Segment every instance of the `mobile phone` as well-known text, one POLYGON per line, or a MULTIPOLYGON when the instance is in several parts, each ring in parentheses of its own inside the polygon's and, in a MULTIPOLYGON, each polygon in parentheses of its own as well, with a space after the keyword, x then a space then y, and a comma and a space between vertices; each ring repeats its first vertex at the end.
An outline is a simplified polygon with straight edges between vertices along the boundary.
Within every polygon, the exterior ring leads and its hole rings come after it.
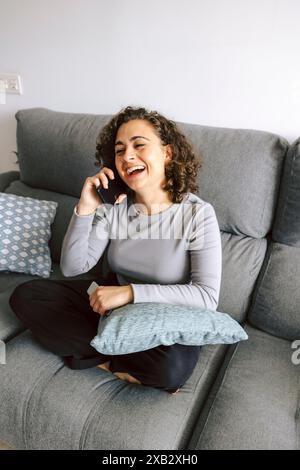
POLYGON ((89 287, 87 291, 87 292, 89 296, 92 295, 92 294, 99 286, 94 280, 89 287))
POLYGON ((114 205, 116 200, 120 194, 125 193, 127 193, 126 192, 122 186, 118 183, 117 183, 115 179, 111 180, 112 179, 108 178, 108 188, 101 187, 97 188, 97 191, 103 203, 114 205))
MULTIPOLYGON (((99 286, 94 280, 89 287, 87 291, 88 295, 91 296, 92 294, 99 286)), ((113 309, 109 309, 111 310, 106 311, 105 315, 106 317, 110 315, 112 313, 113 309)))

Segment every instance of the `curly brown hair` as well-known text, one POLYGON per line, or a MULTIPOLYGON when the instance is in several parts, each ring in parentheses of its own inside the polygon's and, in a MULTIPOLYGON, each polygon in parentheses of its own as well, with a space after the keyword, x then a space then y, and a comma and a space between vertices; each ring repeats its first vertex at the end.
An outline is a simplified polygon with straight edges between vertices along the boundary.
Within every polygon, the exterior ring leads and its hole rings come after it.
POLYGON ((178 128, 175 122, 166 118, 157 112, 148 110, 142 107, 137 107, 127 106, 119 111, 101 130, 97 138, 96 144, 95 165, 101 168, 107 167, 113 170, 116 182, 128 195, 131 191, 119 176, 115 166, 115 141, 118 129, 123 124, 131 120, 140 119, 147 120, 153 127, 156 134, 160 139, 163 146, 171 144, 172 150, 172 158, 165 168, 166 182, 162 188, 167 192, 173 203, 180 203, 187 192, 192 192, 196 193, 199 189, 197 182, 197 177, 198 171, 202 166, 202 156, 199 154, 195 154, 191 144, 183 133, 178 128))

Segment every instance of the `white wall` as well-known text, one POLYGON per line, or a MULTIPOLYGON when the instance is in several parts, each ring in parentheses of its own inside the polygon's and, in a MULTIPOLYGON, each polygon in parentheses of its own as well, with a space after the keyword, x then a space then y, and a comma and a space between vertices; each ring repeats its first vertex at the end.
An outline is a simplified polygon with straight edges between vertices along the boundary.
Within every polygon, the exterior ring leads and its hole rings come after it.
POLYGON ((127 105, 141 105, 158 111, 175 120, 214 126, 261 129, 280 134, 291 142, 300 135, 300 62, 299 58, 300 40, 300 1, 295 0, 10 0, 0 0, 0 73, 20 73, 23 78, 24 92, 23 96, 7 95, 6 104, 0 104, 0 172, 18 168, 12 150, 16 150, 15 136, 16 126, 14 115, 18 109, 41 106, 60 111, 114 114, 127 105))

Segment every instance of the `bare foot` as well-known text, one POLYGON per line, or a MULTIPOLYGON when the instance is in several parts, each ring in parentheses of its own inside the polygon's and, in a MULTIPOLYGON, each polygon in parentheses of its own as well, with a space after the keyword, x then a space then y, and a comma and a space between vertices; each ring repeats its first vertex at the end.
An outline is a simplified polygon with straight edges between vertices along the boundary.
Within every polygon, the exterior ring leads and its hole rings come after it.
POLYGON ((126 381, 130 383, 139 384, 141 384, 141 382, 137 379, 129 374, 121 372, 115 372, 114 375, 115 375, 122 380, 126 381))
POLYGON ((170 394, 174 395, 180 391, 180 389, 177 389, 176 392, 170 394))
MULTIPOLYGON (((130 383, 141 384, 141 382, 137 379, 129 374, 121 372, 117 372, 113 374, 115 375, 122 380, 126 381, 130 383)), ((112 361, 108 361, 106 362, 97 366, 97 367, 107 371, 110 371, 110 362, 112 361)))
POLYGON ((112 361, 108 361, 102 364, 100 364, 96 367, 101 368, 105 370, 110 371, 110 362, 112 361))

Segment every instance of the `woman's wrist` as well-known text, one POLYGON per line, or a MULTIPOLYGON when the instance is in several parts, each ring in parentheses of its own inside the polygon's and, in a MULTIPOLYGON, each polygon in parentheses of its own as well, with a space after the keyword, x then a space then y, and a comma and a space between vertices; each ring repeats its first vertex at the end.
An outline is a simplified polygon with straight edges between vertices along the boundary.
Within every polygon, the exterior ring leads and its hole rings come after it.
POLYGON ((78 204, 76 206, 76 211, 79 216, 91 215, 94 214, 95 210, 93 211, 89 208, 83 207, 82 205, 78 204))
POLYGON ((125 294, 126 294, 126 303, 133 303, 134 296, 133 295, 133 290, 130 284, 129 285, 123 286, 125 294))

